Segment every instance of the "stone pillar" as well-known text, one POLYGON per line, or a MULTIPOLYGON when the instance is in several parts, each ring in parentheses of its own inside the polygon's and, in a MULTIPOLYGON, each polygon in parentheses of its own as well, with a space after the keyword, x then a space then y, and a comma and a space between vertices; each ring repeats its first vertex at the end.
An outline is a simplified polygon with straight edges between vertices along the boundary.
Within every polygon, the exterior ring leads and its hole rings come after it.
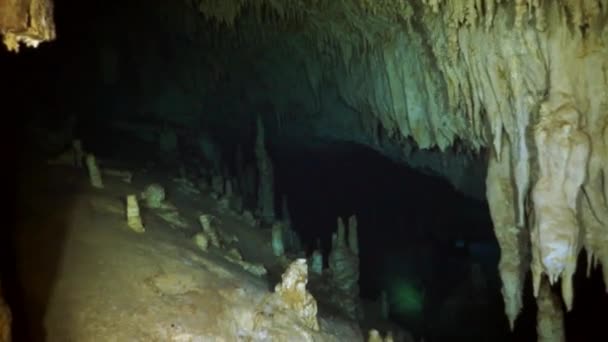
POLYGON ((100 171, 97 164, 95 156, 91 154, 87 154, 86 159, 86 163, 88 170, 90 180, 90 184, 94 187, 99 189, 103 188, 103 184, 100 171))

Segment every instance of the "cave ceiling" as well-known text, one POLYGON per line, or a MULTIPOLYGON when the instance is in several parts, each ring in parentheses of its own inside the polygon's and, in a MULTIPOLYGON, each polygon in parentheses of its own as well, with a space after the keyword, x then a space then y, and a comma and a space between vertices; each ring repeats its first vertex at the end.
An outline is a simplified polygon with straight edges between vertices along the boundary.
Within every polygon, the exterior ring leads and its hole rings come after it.
MULTIPOLYGON (((574 296, 572 282, 578 256, 584 248, 591 266, 603 266, 605 280, 608 284, 608 74, 607 23, 608 0, 517 0, 513 1, 371 0, 192 0, 177 6, 169 1, 157 1, 155 25, 164 26, 166 34, 155 39, 185 39, 193 45, 192 53, 169 56, 184 65, 203 65, 172 72, 173 77, 194 78, 179 91, 155 90, 169 97, 175 120, 186 120, 192 109, 223 112, 222 121, 237 128, 243 117, 227 113, 252 111, 251 120, 261 113, 273 132, 305 140, 313 137, 361 143, 421 169, 429 169, 451 180, 463 192, 486 194, 502 253, 499 269, 502 279, 506 313, 512 325, 521 309, 524 278, 531 271, 536 296, 545 282, 559 285, 567 310, 573 307, 574 296), (205 101, 193 102, 182 112, 173 104, 189 102, 182 94, 197 91, 205 101), (467 179, 486 176, 486 189, 468 189, 467 179)), ((154 44, 136 35, 137 29, 122 34, 145 53, 155 50, 154 44)), ((117 64, 112 52, 119 47, 110 38, 104 46, 106 64, 117 64)), ((141 59, 137 69, 143 79, 155 67, 141 59)), ((163 52, 171 55, 171 43, 164 43, 163 52)), ((153 106, 164 106, 161 95, 153 106)), ((140 25, 142 35, 148 26, 140 25)))

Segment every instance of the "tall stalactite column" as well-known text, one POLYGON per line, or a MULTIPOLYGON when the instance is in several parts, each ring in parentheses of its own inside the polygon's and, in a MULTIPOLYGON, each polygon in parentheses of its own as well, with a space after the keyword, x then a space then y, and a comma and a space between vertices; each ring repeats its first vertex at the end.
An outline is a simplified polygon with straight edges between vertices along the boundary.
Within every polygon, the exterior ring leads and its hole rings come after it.
POLYGON ((580 113, 565 94, 554 93, 540 106, 540 120, 535 128, 534 137, 538 151, 539 177, 533 189, 532 196, 534 207, 534 221, 531 232, 532 254, 532 271, 535 297, 539 294, 542 275, 546 274, 552 285, 561 277, 562 295, 567 309, 571 311, 573 300, 573 291, 572 278, 575 271, 578 254, 581 248, 581 237, 580 224, 577 214, 580 189, 585 180, 590 149, 589 137, 579 127, 580 113))
POLYGON ((514 328, 515 321, 523 306, 522 300, 525 276, 529 268, 529 233, 526 227, 519 227, 517 223, 516 192, 511 165, 510 144, 506 141, 501 142, 500 160, 497 153, 490 149, 490 153, 486 183, 486 194, 488 201, 491 215, 494 225, 494 231, 501 250, 501 255, 498 268, 502 283, 502 294, 505 305, 505 312, 510 324, 510 329, 514 328))
POLYGON ((270 158, 265 147, 265 138, 263 121, 260 116, 258 116, 257 123, 257 135, 256 139, 255 152, 258 169, 258 212, 262 220, 267 223, 272 223, 275 219, 274 190, 274 169, 270 158))

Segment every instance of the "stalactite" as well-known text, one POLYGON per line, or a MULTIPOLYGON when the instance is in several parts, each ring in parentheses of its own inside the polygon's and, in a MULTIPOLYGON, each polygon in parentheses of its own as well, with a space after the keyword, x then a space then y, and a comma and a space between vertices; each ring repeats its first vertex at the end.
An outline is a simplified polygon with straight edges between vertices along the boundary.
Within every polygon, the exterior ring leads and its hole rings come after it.
POLYGON ((501 255, 499 265, 499 272, 502 282, 502 294, 505 304, 505 311, 512 330, 514 327, 515 321, 523 306, 522 299, 525 276, 527 272, 529 259, 528 253, 529 247, 527 229, 518 227, 516 216, 515 200, 516 196, 513 181, 509 147, 509 142, 503 142, 501 154, 503 156, 499 161, 496 152, 491 148, 486 181, 487 197, 494 226, 494 232, 501 250, 501 255))
POLYGON ((579 129, 580 114, 568 101, 558 94, 552 94, 549 100, 541 105, 540 114, 540 121, 535 128, 534 137, 538 149, 539 169, 539 177, 533 189, 534 213, 535 224, 532 230, 532 270, 535 296, 538 294, 542 273, 546 274, 553 285, 561 276, 562 295, 567 309, 571 310, 573 298, 572 277, 576 268, 577 257, 580 250, 579 223, 577 217, 577 204, 580 188, 585 179, 589 150, 589 137, 579 129))

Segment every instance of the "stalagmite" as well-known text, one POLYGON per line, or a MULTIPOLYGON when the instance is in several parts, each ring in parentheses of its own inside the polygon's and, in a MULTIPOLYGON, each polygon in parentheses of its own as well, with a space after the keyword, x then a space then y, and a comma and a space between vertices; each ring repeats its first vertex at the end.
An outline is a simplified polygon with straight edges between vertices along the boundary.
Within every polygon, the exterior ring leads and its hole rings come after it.
POLYGON ((310 293, 306 289, 306 285, 308 281, 308 269, 306 259, 298 259, 291 263, 285 272, 282 276, 282 281, 275 286, 275 296, 281 299, 282 303, 287 306, 288 309, 293 311, 301 320, 306 327, 315 331, 319 331, 319 325, 317 319, 317 303, 310 293))
POLYGON ((231 197, 233 194, 232 181, 231 183, 230 179, 226 179, 224 189, 224 195, 228 197, 231 197))
POLYGON ((332 299, 337 306, 349 317, 355 320, 361 317, 361 310, 359 296, 359 259, 357 255, 351 251, 346 242, 345 229, 343 220, 338 217, 338 230, 332 237, 332 249, 329 256, 328 261, 331 277, 331 282, 336 292, 332 299))
POLYGON ((139 197, 145 201, 145 205, 150 208, 161 208, 166 195, 165 190, 163 186, 157 183, 154 183, 147 186, 139 197))
POLYGON ((127 223, 130 229, 138 233, 142 233, 146 231, 142 223, 139 207, 137 200, 136 195, 127 195, 126 200, 126 207, 127 223))
POLYGON ((486 194, 488 201, 491 215, 494 225, 494 231, 501 250, 501 255, 498 268, 502 282, 502 294, 505 305, 505 310, 511 329, 513 329, 515 321, 522 308, 522 299, 525 276, 528 270, 529 256, 528 229, 518 228, 517 223, 515 203, 515 194, 511 169, 509 144, 503 141, 500 153, 502 157, 499 161, 495 152, 490 150, 486 183, 486 194))
POLYGON ((86 164, 88 169, 90 184, 94 187, 100 189, 104 187, 103 184, 100 171, 97 164, 95 156, 91 154, 87 154, 86 159, 86 164))
POLYGON ((559 297, 553 292, 546 278, 540 281, 542 281, 536 301, 538 309, 537 314, 537 342, 566 342, 564 327, 564 316, 559 297))
POLYGON ((572 278, 576 268, 576 262, 581 246, 579 224, 577 216, 577 205, 581 186, 585 180, 587 163, 590 150, 588 136, 579 129, 579 113, 573 105, 559 94, 551 94, 549 100, 541 105, 539 123, 535 126, 534 137, 538 149, 539 169, 539 176, 532 192, 534 204, 534 225, 531 232, 532 254, 532 271, 535 297, 538 295, 541 278, 543 274, 547 275, 552 285, 561 277, 562 295, 567 309, 571 310, 573 302, 572 278))
POLYGON ((279 257, 284 255, 284 241, 283 243, 284 224, 281 222, 275 222, 272 227, 272 249, 275 256, 279 257))
POLYGON ((312 252, 311 259, 311 270, 314 274, 321 275, 323 271, 323 255, 320 250, 316 249, 312 252))
POLYGON ((374 329, 373 329, 369 331, 369 334, 367 342, 383 342, 383 340, 378 330, 374 329))
POLYGON ((358 228, 357 219, 355 215, 353 215, 349 217, 348 224, 348 245, 350 249, 355 255, 359 255, 358 231, 358 228))
POLYGON ((199 218, 199 222, 201 226, 203 229, 203 231, 206 235, 211 243, 211 245, 217 248, 221 248, 221 245, 219 237, 217 231, 211 225, 211 216, 209 215, 200 215, 199 218))
POLYGON ((380 298, 381 312, 381 317, 384 319, 389 319, 390 309, 390 304, 388 298, 387 292, 382 290, 380 298))
POLYGON ((275 218, 274 197, 274 171, 270 157, 267 152, 265 146, 265 142, 264 127, 262 119, 258 115, 257 122, 257 135, 255 148, 255 152, 258 169, 258 209, 260 216, 264 222, 269 223, 273 222, 275 218))
POLYGON ((337 231, 334 239, 332 239, 332 248, 345 247, 346 245, 346 238, 345 225, 343 219, 339 216, 337 219, 337 231))
POLYGON ((82 144, 80 140, 73 140, 72 145, 73 157, 74 161, 73 162, 76 167, 80 168, 83 166, 83 162, 85 154, 83 148, 82 149, 82 144))
POLYGON ((222 195, 224 192, 224 188, 225 184, 224 179, 221 175, 213 175, 211 179, 211 187, 214 192, 218 195, 222 195))
POLYGON ((196 234, 195 234, 192 239, 196 246, 202 251, 207 251, 209 243, 207 236, 204 233, 200 232, 196 234))

